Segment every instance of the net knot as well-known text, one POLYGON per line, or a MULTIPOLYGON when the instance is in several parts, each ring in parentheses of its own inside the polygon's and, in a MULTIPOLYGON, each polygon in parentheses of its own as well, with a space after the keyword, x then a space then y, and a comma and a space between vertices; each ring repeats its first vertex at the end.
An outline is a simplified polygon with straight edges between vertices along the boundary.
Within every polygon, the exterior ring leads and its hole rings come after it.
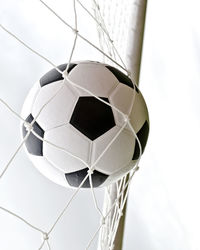
POLYGON ((33 129, 33 125, 30 123, 25 121, 24 124, 24 126, 27 132, 31 132, 33 129))
POLYGON ((76 34, 80 33, 79 32, 77 29, 73 29, 73 32, 76 34))
POLYGON ((99 4, 96 3, 96 7, 99 11, 100 9, 100 8, 99 4))
POLYGON ((138 166, 136 166, 135 171, 138 171, 140 167, 138 166))
POLYGON ((94 171, 92 168, 89 168, 87 172, 89 175, 92 175, 94 171))
POLYGON ((120 197, 117 197, 115 200, 115 205, 119 210, 119 201, 120 197))
POLYGON ((122 217, 123 215, 123 213, 121 209, 120 209, 118 213, 119 213, 119 217, 122 217))
POLYGON ((105 217, 102 216, 101 219, 101 224, 103 225, 107 224, 105 222, 105 217))
POLYGON ((127 123, 130 119, 127 115, 124 115, 124 122, 127 123))
POLYGON ((43 237, 44 241, 46 241, 50 238, 49 237, 48 233, 44 232, 46 233, 43 233, 43 237))
POLYGON ((67 78, 68 74, 68 72, 66 70, 62 72, 62 76, 65 80, 67 78))

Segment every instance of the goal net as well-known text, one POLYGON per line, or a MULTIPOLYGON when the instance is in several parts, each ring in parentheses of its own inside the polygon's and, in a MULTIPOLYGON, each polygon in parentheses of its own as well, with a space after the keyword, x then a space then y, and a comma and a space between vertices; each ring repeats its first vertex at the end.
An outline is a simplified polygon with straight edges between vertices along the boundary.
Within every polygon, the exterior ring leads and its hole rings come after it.
MULTIPOLYGON (((116 244, 116 237, 128 195, 131 180, 137 170, 140 157, 129 173, 117 182, 100 191, 93 188, 92 179, 93 169, 89 169, 86 177, 77 189, 71 190, 64 190, 48 182, 42 186, 45 179, 33 172, 33 179, 40 178, 36 186, 31 181, 32 176, 24 166, 17 170, 19 164, 28 164, 24 157, 23 146, 29 135, 34 132, 31 122, 26 124, 20 114, 20 106, 23 102, 20 96, 15 103, 12 99, 15 95, 11 90, 12 85, 5 86, 4 84, 1 88, 0 105, 0 115, 2 119, 2 131, 8 131, 1 134, 1 147, 2 163, 0 167, 0 184, 1 188, 0 213, 3 222, 0 227, 2 236, 2 249, 35 249, 95 249, 108 250, 121 248, 121 240, 116 244), (23 141, 19 139, 17 129, 12 130, 12 124, 16 124, 16 120, 25 124, 27 133, 23 141), (80 190, 87 177, 90 181, 90 190, 80 190), (58 237, 59 228, 62 228, 62 235, 58 237), (23 231, 26 231, 25 243, 23 239, 23 231), (53 201, 55 200, 59 203, 57 208, 53 201), (53 193, 52 199, 46 199, 53 193), (67 233, 67 239, 61 239, 67 233), (90 222, 93 228, 88 229, 90 222), (29 204, 29 200, 32 207, 31 212, 29 204), (80 219, 85 214, 87 218, 80 219), (95 217, 95 223, 90 221, 95 217), (80 193, 81 199, 77 200, 80 193), (94 217, 89 217, 92 212, 94 217), (72 211, 76 206, 76 212, 72 211), (7 192, 3 193, 4 187, 7 192), (8 116, 8 120, 3 118, 8 116), (29 245, 28 242, 34 242, 29 245)), ((9 45, 3 44, 7 50, 7 56, 13 58, 16 69, 9 68, 9 72, 17 77, 24 72, 27 81, 32 82, 25 69, 20 69, 19 65, 22 60, 20 54, 22 49, 34 56, 30 64, 35 66, 34 70, 39 75, 41 61, 54 68, 67 79, 67 74, 63 74, 57 66, 61 59, 68 62, 69 66, 71 61, 87 59, 103 61, 118 68, 131 78, 134 83, 138 82, 140 58, 146 1, 122 0, 114 0, 110 1, 100 0, 83 1, 79 0, 63 1, 47 1, 39 0, 34 3, 28 4, 21 0, 19 6, 12 3, 4 8, 7 13, 4 17, 0 27, 5 32, 0 34, 8 41, 12 40, 11 50, 16 50, 20 46, 17 59, 9 54, 9 45), (23 13, 21 20, 22 33, 20 29, 20 22, 16 25, 12 24, 11 15, 17 19, 17 11, 23 13), (44 48, 46 43, 50 42, 54 49, 50 52, 44 48), (34 32, 43 39, 41 43, 34 37, 34 32), (29 15, 30 11, 34 11, 34 17, 29 15), (23 34, 26 26, 28 36, 23 34), (142 21, 142 26, 138 23, 138 19, 142 21), (30 33, 28 25, 33 28, 30 33), (62 37, 63 43, 58 42, 62 37), (30 43, 32 38, 34 42, 30 43), (23 22, 27 22, 27 26, 23 22), (83 51, 87 51, 84 55, 83 51)), ((124 126, 129 126, 139 144, 140 156, 142 152, 140 142, 128 119, 124 126)), ((1 69, 5 68, 9 61, 1 61, 1 69)), ((75 82, 71 82, 72 86, 77 87, 75 82)), ((98 97, 89 92, 88 93, 98 99, 98 97)), ((61 150, 66 150, 54 144, 61 150)), ((56 93, 50 98, 53 99, 56 93)), ((102 156, 109 147, 109 144, 102 156)), ((42 71, 45 66, 41 66, 42 71)), ((122 232, 118 239, 122 237, 122 232)))

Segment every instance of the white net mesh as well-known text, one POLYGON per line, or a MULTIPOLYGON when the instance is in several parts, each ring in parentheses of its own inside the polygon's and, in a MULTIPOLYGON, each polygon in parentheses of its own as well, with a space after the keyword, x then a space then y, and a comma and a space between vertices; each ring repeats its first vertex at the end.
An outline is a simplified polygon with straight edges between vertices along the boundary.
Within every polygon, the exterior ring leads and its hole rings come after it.
MULTIPOLYGON (((74 33, 73 45, 69 55, 68 66, 73 59, 74 55, 77 48, 79 40, 83 41, 103 55, 103 60, 111 64, 130 75, 125 63, 126 47, 126 42, 128 39, 128 30, 131 12, 134 2, 125 0, 121 1, 117 0, 107 1, 102 1, 93 0, 89 3, 84 3, 78 0, 73 0, 74 25, 71 25, 72 19, 70 24, 56 12, 56 10, 45 2, 41 0, 39 2, 49 11, 49 15, 53 15, 69 29, 74 33), (99 46, 87 39, 87 35, 83 35, 79 30, 79 9, 86 15, 90 17, 90 22, 94 22, 97 28, 99 39, 99 46)), ((85 249, 90 249, 93 242, 99 235, 99 249, 108 250, 114 249, 114 243, 115 237, 119 223, 128 194, 129 184, 134 174, 138 169, 139 158, 137 163, 129 174, 128 174, 116 183, 106 188, 105 189, 105 202, 103 210, 101 208, 97 199, 93 186, 91 177, 93 173, 95 164, 97 163, 126 126, 129 126, 139 145, 141 157, 141 146, 136 134, 125 114, 116 108, 102 100, 86 89, 83 89, 90 95, 109 105, 124 117, 124 124, 120 130, 100 155, 93 165, 89 165, 80 158, 72 154, 65 149, 46 140, 46 142, 83 162, 88 169, 88 173, 78 188, 74 191, 66 204, 54 221, 50 227, 43 230, 39 227, 35 226, 34 222, 31 222, 24 218, 16 212, 10 210, 0 205, 0 211, 7 213, 26 224, 26 226, 42 235, 41 245, 36 248, 42 250, 45 246, 49 249, 54 249, 51 245, 50 240, 52 233, 55 229, 59 221, 63 219, 64 214, 68 211, 70 205, 80 190, 86 179, 89 178, 94 205, 100 217, 100 223, 91 236, 85 249)), ((3 177, 21 149, 25 141, 32 132, 39 139, 44 141, 33 129, 33 124, 37 119, 44 107, 49 104, 61 90, 66 80, 75 88, 82 88, 67 77, 67 69, 63 72, 56 67, 56 63, 52 62, 51 60, 34 49, 14 33, 9 30, 0 23, 0 27, 12 37, 33 53, 54 67, 64 78, 63 83, 60 88, 48 101, 41 109, 38 114, 31 123, 26 122, 6 101, 0 99, 1 104, 5 106, 9 111, 24 123, 27 133, 23 141, 20 143, 8 162, 0 169, 0 181, 2 181, 3 177)))

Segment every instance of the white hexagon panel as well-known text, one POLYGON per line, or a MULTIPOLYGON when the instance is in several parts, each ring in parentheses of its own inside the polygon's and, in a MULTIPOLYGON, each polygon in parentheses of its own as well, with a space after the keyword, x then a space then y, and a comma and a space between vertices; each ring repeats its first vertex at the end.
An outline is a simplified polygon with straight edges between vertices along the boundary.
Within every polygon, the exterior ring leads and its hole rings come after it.
POLYGON ((60 149, 46 142, 43 143, 43 156, 48 159, 51 163, 53 165, 64 173, 68 173, 80 170, 86 168, 82 161, 89 163, 90 157, 90 146, 91 142, 87 137, 82 134, 70 124, 66 124, 68 125, 59 126, 56 128, 46 131, 44 135, 44 139, 60 147, 60 149), (76 156, 82 160, 77 159, 76 156))
POLYGON ((47 158, 43 156, 44 157, 33 155, 29 155, 30 160, 31 160, 34 165, 42 175, 47 177, 48 179, 57 184, 65 187, 69 187, 69 185, 66 181, 65 174, 64 176, 63 172, 58 169, 53 165, 51 163, 47 158))
POLYGON ((119 171, 129 164, 131 161, 133 156, 135 143, 135 139, 132 133, 129 130, 123 129, 120 133, 121 127, 116 126, 98 138, 94 141, 93 140, 92 155, 92 164, 96 163, 95 165, 95 169, 109 176, 119 171), (111 141, 112 143, 113 144, 109 145, 111 141), (100 158, 101 154, 103 156, 100 158))
POLYGON ((113 91, 110 95, 109 98, 110 104, 112 105, 123 113, 124 114, 119 113, 117 110, 113 109, 113 113, 115 118, 115 121, 118 126, 123 126, 125 120, 123 114, 127 116, 129 116, 131 112, 134 102, 135 94, 136 96, 136 91, 125 84, 119 83, 118 85, 113 91))
POLYGON ((36 117, 37 115, 40 111, 43 106, 44 106, 43 110, 42 110, 37 119, 37 122, 41 125, 44 130, 46 130, 50 129, 59 125, 65 124, 69 121, 71 113, 71 111, 75 105, 78 98, 78 96, 76 92, 71 85, 67 83, 63 83, 63 81, 57 81, 44 86, 41 89, 35 100, 32 111, 33 116, 36 117), (49 102, 45 107, 44 105, 49 101, 49 102))
MULTIPOLYGON (((81 61, 73 70, 69 76, 69 79, 77 84, 82 87, 88 90, 98 97, 108 97, 113 90, 117 85, 118 81, 114 75, 106 68, 106 65, 95 62, 94 62, 87 61, 83 63, 81 61)), ((78 91, 80 96, 88 96, 91 94, 89 94, 85 91, 81 89, 77 88, 77 92, 78 91)))

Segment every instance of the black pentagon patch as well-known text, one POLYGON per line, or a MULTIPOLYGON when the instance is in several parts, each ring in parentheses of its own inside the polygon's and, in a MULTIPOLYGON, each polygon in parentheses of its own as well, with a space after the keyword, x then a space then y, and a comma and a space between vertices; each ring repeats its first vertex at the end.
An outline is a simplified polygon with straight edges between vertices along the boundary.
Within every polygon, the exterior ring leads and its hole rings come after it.
MULTIPOLYGON (((149 131, 149 125, 147 121, 145 121, 145 122, 139 131, 138 130, 137 136, 141 144, 142 149, 142 153, 143 153, 147 142, 149 131)), ((135 148, 133 158, 131 159, 136 160, 139 158, 140 152, 139 145, 137 141, 136 139, 136 141, 135 148)))
POLYGON ((134 87, 137 93, 139 93, 140 92, 136 84, 135 83, 134 87))
MULTIPOLYGON (((43 141, 38 138, 32 133, 30 133, 30 134, 26 140, 25 143, 27 149, 30 154, 38 156, 42 156, 43 154, 43 141)), ((41 128, 37 122, 34 122, 33 126, 33 130, 41 137, 43 138, 44 134, 44 130, 41 128)), ((30 114, 26 119, 27 122, 31 123, 33 120, 34 119, 32 115, 30 114)), ((24 137, 25 137, 27 133, 26 129, 23 124, 22 130, 23 136, 24 137)))
MULTIPOLYGON (((48 72, 40 79, 40 83, 41 87, 42 87, 53 82, 58 81, 63 79, 62 75, 54 68, 55 69, 53 69, 48 72)), ((62 71, 66 70, 67 64, 61 64, 63 65, 59 65, 58 68, 62 71)), ((68 73, 78 64, 75 64, 71 63, 67 71, 68 73)))
POLYGON ((111 71, 118 80, 119 82, 128 86, 132 88, 134 88, 133 84, 130 78, 123 73, 117 69, 111 66, 105 66, 107 69, 111 71))
MULTIPOLYGON (((84 96, 86 97, 79 97, 70 120, 70 124, 72 125, 78 130, 90 139, 94 140, 115 126, 115 123, 113 113, 111 107, 102 102, 94 97, 88 96, 84 96)), ((107 98, 101 97, 101 99, 109 103, 109 101, 107 98)))
MULTIPOLYGON (((81 183, 88 173, 88 168, 86 168, 84 169, 70 173, 65 174, 66 179, 70 186, 75 187, 79 187, 81 183)), ((95 170, 94 171, 92 175, 91 174, 92 178, 92 183, 93 187, 97 187, 104 183, 105 180, 107 179, 108 175, 102 173, 95 170)), ((89 175, 88 178, 87 178, 82 186, 84 188, 89 188, 90 186, 89 175)))

